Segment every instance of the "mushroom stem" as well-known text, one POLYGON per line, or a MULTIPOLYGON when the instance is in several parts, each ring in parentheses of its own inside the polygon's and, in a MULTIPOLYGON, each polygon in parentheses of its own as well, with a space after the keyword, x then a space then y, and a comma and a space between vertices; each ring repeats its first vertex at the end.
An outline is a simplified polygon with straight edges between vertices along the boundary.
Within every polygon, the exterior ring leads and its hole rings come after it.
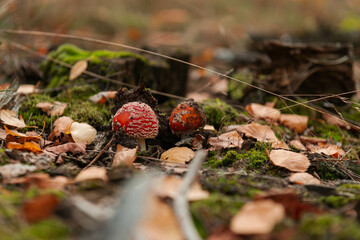
POLYGON ((144 138, 142 139, 137 139, 138 142, 140 146, 140 151, 146 151, 147 150, 146 147, 145 139, 144 138))

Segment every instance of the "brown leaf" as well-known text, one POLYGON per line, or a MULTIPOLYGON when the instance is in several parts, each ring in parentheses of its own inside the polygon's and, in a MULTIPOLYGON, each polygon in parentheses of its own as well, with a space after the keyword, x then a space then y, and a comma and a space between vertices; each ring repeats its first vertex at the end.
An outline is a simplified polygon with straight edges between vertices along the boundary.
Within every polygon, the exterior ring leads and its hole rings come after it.
POLYGON ((285 150, 279 149, 281 150, 274 150, 270 151, 269 155, 269 159, 272 163, 272 164, 276 166, 283 167, 291 171, 300 172, 305 172, 308 168, 310 166, 310 162, 307 157, 303 154, 285 150))
POLYGON ((38 143, 30 142, 26 142, 23 144, 18 143, 14 142, 10 142, 8 143, 7 144, 7 148, 10 149, 26 150, 29 151, 36 153, 39 153, 43 151, 38 143))
POLYGON ((172 207, 165 202, 158 198, 154 193, 150 193, 146 200, 144 215, 143 215, 138 224, 138 229, 139 235, 147 239, 166 240, 181 240, 185 239, 178 223, 172 207))
POLYGON ((312 152, 321 154, 325 154, 333 157, 334 158, 339 159, 343 156, 345 155, 345 151, 343 150, 339 147, 335 145, 331 144, 327 144, 319 143, 318 145, 310 144, 309 143, 306 147, 312 152))
POLYGON ((281 115, 280 111, 271 107, 270 107, 255 103, 252 103, 246 106, 246 108, 247 112, 253 117, 256 119, 264 119, 272 122, 277 121, 280 119, 280 115, 281 115))
POLYGON ((190 149, 191 148, 183 147, 174 147, 162 153, 160 159, 166 160, 167 161, 180 163, 184 163, 184 164, 188 162, 195 156, 195 152, 190 149))
POLYGON ((210 151, 215 150, 220 150, 224 148, 241 148, 243 141, 243 140, 240 136, 237 131, 230 131, 232 132, 225 133, 217 137, 210 137, 208 143, 211 145, 210 150, 210 151))
POLYGON ((104 104, 110 99, 114 99, 117 92, 118 91, 103 91, 94 95, 89 98, 94 104, 104 104))
POLYGON ((17 118, 17 113, 13 111, 5 109, 0 109, 0 121, 5 125, 17 128, 23 128, 27 126, 22 118, 17 118))
POLYGON ((292 173, 289 178, 290 182, 302 185, 314 185, 321 184, 320 180, 309 174, 309 173, 304 172, 302 173, 292 173))
POLYGON ((73 65, 70 71, 69 80, 71 81, 77 78, 78 77, 87 69, 88 65, 88 64, 86 60, 79 60, 73 65))
POLYGON ((291 114, 281 114, 280 119, 280 123, 291 129, 296 131, 298 133, 302 133, 307 127, 308 120, 308 116, 299 115, 291 114))
POLYGON ((258 195, 254 198, 257 200, 271 200, 276 202, 282 204, 285 209, 287 216, 288 216, 296 220, 299 220, 304 213, 321 213, 321 210, 320 210, 316 208, 312 205, 311 204, 302 202, 299 197, 293 189, 281 189, 277 190, 272 190, 262 195, 258 195))
MULTIPOLYGON (((166 197, 174 199, 176 195, 179 188, 183 181, 183 179, 177 176, 173 175, 169 175, 167 176, 158 178, 160 182, 157 186, 156 191, 155 189, 156 193, 159 197, 166 197)), ((209 192, 203 190, 199 182, 195 181, 191 186, 187 194, 187 199, 190 201, 195 201, 205 199, 209 197, 209 192)))
POLYGON ((254 122, 249 123, 251 124, 241 125, 237 126, 236 130, 243 133, 248 137, 252 137, 256 139, 261 142, 277 142, 278 140, 273 131, 269 126, 263 125, 258 124, 254 122))
POLYGON ((50 194, 45 194, 37 196, 30 200, 24 203, 21 208, 22 215, 23 215, 26 221, 30 223, 34 223, 45 219, 52 215, 56 207, 59 205, 60 201, 59 197, 57 195, 49 193, 50 194))
POLYGON ((49 174, 45 173, 32 173, 30 174, 29 174, 25 177, 10 179, 2 182, 5 184, 25 184, 27 189, 28 188, 32 186, 36 186, 41 189, 52 189, 61 190, 68 184, 68 180, 66 177, 62 176, 57 176, 53 178, 50 177, 49 174))
POLYGON ((106 169, 99 167, 98 167, 93 166, 81 171, 75 178, 74 180, 75 182, 79 182, 83 181, 99 179, 105 181, 103 182, 107 182, 108 180, 107 172, 106 169))
POLYGON ((65 103, 63 103, 56 101, 51 103, 49 102, 43 102, 37 103, 36 107, 40 108, 43 112, 47 113, 48 116, 61 116, 64 112, 67 106, 67 104, 65 103))
POLYGON ((351 125, 345 121, 341 119, 340 118, 329 114, 323 113, 322 112, 322 116, 327 123, 329 124, 338 126, 349 130, 352 129, 351 125))
POLYGON ((292 140, 291 142, 290 140, 290 144, 289 142, 290 146, 291 146, 300 150, 305 151, 306 149, 304 145, 298 140, 292 140))
POLYGON ((19 94, 21 94, 26 95, 31 94, 36 92, 36 86, 31 84, 24 84, 20 85, 16 92, 19 94))
POLYGON ((112 166, 113 167, 115 167, 123 164, 128 165, 132 165, 132 164, 135 160, 137 157, 138 145, 136 148, 130 149, 125 147, 118 144, 116 153, 113 159, 112 166))
POLYGON ((266 234, 271 232, 276 224, 282 221, 285 216, 285 209, 282 205, 271 200, 260 200, 246 203, 241 209, 231 220, 230 227, 231 231, 237 234, 266 234))
POLYGON ((327 141, 326 139, 314 137, 302 136, 300 136, 300 139, 303 144, 307 145, 308 143, 315 144, 322 143, 326 143, 327 141))
POLYGON ((65 144, 49 147, 45 148, 45 150, 59 155, 59 154, 69 152, 75 154, 79 153, 86 154, 86 143, 65 143, 65 144))
POLYGON ((192 143, 192 149, 197 150, 202 149, 203 147, 203 142, 205 139, 205 137, 200 134, 196 134, 194 138, 193 137, 191 141, 192 143))
POLYGON ((59 118, 54 122, 54 128, 52 132, 50 134, 48 138, 51 142, 52 141, 56 138, 59 138, 61 135, 61 133, 65 134, 70 132, 70 127, 73 121, 71 118, 64 116, 59 118))
POLYGON ((281 141, 276 141, 278 142, 273 142, 271 145, 272 148, 279 148, 288 150, 290 149, 289 147, 285 142, 281 141))

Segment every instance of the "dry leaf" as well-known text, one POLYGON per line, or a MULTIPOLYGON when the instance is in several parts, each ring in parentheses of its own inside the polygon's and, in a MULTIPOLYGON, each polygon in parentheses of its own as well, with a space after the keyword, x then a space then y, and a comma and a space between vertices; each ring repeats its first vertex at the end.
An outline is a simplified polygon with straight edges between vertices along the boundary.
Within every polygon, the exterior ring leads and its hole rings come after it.
POLYGON ((7 164, 3 166, 0 166, 0 174, 1 174, 3 178, 9 178, 18 177, 25 174, 29 172, 33 172, 33 171, 37 170, 36 166, 30 165, 26 165, 18 163, 14 163, 16 164, 7 164))
POLYGON ((327 141, 326 139, 314 137, 304 136, 300 136, 300 139, 303 144, 307 145, 308 143, 315 144, 322 143, 326 143, 327 141))
POLYGON ((49 147, 45 148, 46 151, 53 153, 58 155, 63 153, 70 152, 74 154, 80 153, 85 154, 86 154, 86 144, 84 143, 65 143, 65 144, 49 147))
POLYGON ((192 149, 197 150, 202 149, 203 147, 203 142, 205 139, 205 137, 200 134, 196 134, 194 138, 191 139, 192 147, 192 149))
POLYGON ((272 122, 277 121, 280 119, 280 115, 281 115, 280 111, 271 107, 270 107, 255 103, 253 103, 246 106, 246 108, 247 112, 254 118, 264 119, 272 122))
POLYGON ((59 197, 57 195, 49 193, 50 194, 45 194, 37 196, 32 199, 31 200, 24 203, 21 208, 22 215, 23 215, 25 219, 28 223, 32 223, 40 221, 45 219, 52 215, 54 212, 56 207, 59 205, 60 201, 59 197))
POLYGON ((277 142, 278 140, 273 131, 269 126, 258 124, 254 122, 249 123, 251 124, 241 125, 237 126, 236 130, 243 133, 248 137, 252 137, 256 139, 261 142, 277 142))
POLYGON ((308 203, 302 202, 296 192, 292 189, 278 189, 274 190, 271 190, 261 195, 257 195, 254 200, 271 200, 277 203, 282 204, 285 209, 286 215, 296 220, 299 220, 304 213, 315 213, 317 214, 322 212, 318 209, 312 205, 308 203))
MULTIPOLYGON (((169 176, 160 177, 159 180, 160 182, 155 190, 157 195, 160 197, 166 197, 174 199, 176 195, 179 188, 183 181, 183 179, 177 176, 173 175, 169 175, 169 176)), ((195 181, 191 186, 187 194, 187 197, 188 201, 195 201, 205 199, 209 197, 209 192, 203 190, 199 182, 195 181)))
POLYGON ((35 85, 27 84, 23 84, 21 85, 20 85, 16 92, 19 94, 21 94, 26 95, 31 94, 36 92, 36 87, 35 85))
POLYGON ((108 180, 107 172, 106 169, 99 167, 98 167, 93 166, 81 171, 75 178, 74 180, 75 182, 79 182, 83 181, 99 179, 105 181, 103 182, 107 182, 108 180))
POLYGON ((73 65, 70 71, 69 80, 71 81, 77 78, 78 77, 87 69, 88 65, 88 64, 86 60, 79 60, 73 65))
POLYGON ((291 114, 281 114, 280 119, 280 123, 291 129, 296 131, 298 133, 302 133, 307 127, 308 120, 308 116, 299 115, 291 114))
POLYGON ((318 145, 308 144, 307 147, 311 152, 322 154, 322 153, 333 157, 337 159, 339 159, 343 156, 345 155, 345 151, 343 150, 339 147, 335 145, 331 144, 327 144, 319 143, 318 145))
POLYGON ((139 238, 158 240, 181 240, 185 239, 178 223, 172 207, 168 204, 157 197, 155 193, 151 193, 147 196, 145 206, 144 213, 138 223, 137 231, 141 237, 139 238))
POLYGON ((37 104, 36 107, 40 108, 43 112, 47 113, 48 116, 61 116, 64 112, 67 106, 67 104, 65 103, 63 103, 56 101, 52 103, 48 102, 42 102, 37 104))
POLYGON ((246 203, 236 215, 232 218, 230 226, 231 231, 237 234, 266 234, 271 232, 276 224, 282 221, 285 216, 285 210, 282 205, 271 200, 260 200, 246 203))
POLYGON ((160 158, 161 159, 172 162, 183 163, 185 163, 184 164, 188 162, 195 156, 195 152, 189 148, 185 147, 175 147, 168 150, 163 153, 162 154, 160 158))
POLYGON ((4 90, 8 89, 11 85, 10 83, 3 83, 1 84, 0 85, 0 90, 4 90))
POLYGON ((90 125, 86 123, 82 123, 74 122, 71 124, 70 131, 71 135, 73 139, 76 143, 85 143, 90 144, 95 139, 97 132, 95 128, 90 125))
POLYGON ((243 139, 242 139, 237 131, 230 131, 232 132, 225 133, 217 137, 213 137, 209 138, 208 143, 211 145, 210 150, 210 151, 215 150, 220 150, 224 148, 241 148, 243 141, 243 139))
POLYGON ((290 182, 302 185, 314 185, 321 184, 320 180, 316 178, 310 174, 305 172, 301 173, 292 173, 289 178, 290 182))
POLYGON ((305 151, 306 149, 304 145, 298 140, 294 140, 290 141, 289 145, 300 150, 305 151))
POLYGON ((305 172, 308 168, 310 166, 310 162, 307 157, 303 154, 285 150, 279 149, 281 150, 273 150, 267 155, 269 155, 269 159, 272 163, 272 164, 276 166, 283 167, 291 171, 300 172, 305 172))
POLYGON ((62 176, 57 176, 53 178, 50 177, 49 174, 45 173, 32 173, 30 174, 29 174, 25 177, 10 179, 3 181, 4 184, 25 184, 27 189, 28 188, 32 186, 36 186, 41 189, 52 189, 61 190, 68 184, 68 180, 66 177, 62 176))
POLYGON ((17 118, 17 113, 13 111, 5 109, 0 109, 0 121, 5 125, 17 128, 23 128, 27 126, 22 118, 21 119, 17 118))
POLYGON ((130 165, 134 162, 137 157, 138 145, 136 148, 130 149, 125 147, 118 144, 116 153, 113 159, 112 166, 113 167, 118 166, 123 164, 130 165))
POLYGON ((278 148, 285 149, 289 150, 290 149, 289 147, 285 142, 281 141, 276 141, 278 142, 273 142, 271 145, 272 148, 278 148))
POLYGON ((52 141, 56 138, 60 137, 62 132, 63 133, 65 134, 68 133, 70 131, 70 127, 73 122, 74 122, 71 118, 65 116, 58 118, 54 123, 54 128, 52 132, 50 134, 48 138, 51 142, 52 141))
POLYGON ((43 151, 38 143, 30 142, 26 142, 23 144, 22 144, 15 142, 11 142, 7 143, 7 148, 10 149, 27 150, 35 153, 39 153, 43 151))
POLYGON ((118 91, 103 91, 94 95, 89 98, 94 104, 104 104, 110 99, 114 99, 117 92, 118 91))
POLYGON ((333 125, 334 125, 350 130, 352 128, 350 124, 343 120, 338 117, 328 114, 323 113, 322 116, 327 123, 333 125))

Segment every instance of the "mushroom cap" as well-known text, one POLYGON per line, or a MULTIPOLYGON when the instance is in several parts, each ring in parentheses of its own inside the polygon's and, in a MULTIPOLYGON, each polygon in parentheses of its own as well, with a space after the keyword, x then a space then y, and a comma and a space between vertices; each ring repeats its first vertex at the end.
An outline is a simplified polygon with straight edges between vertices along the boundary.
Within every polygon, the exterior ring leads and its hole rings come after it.
POLYGON ((131 137, 139 139, 153 138, 157 137, 159 125, 158 120, 154 112, 151 107, 144 103, 140 102, 130 102, 123 105, 116 113, 113 120, 112 126, 114 131, 117 131, 119 126, 123 130, 124 130, 127 135, 131 137))
POLYGON ((206 118, 205 114, 203 110, 199 104, 192 100, 188 100, 186 101, 181 103, 177 105, 175 109, 173 110, 171 115, 170 118, 170 127, 173 132, 178 133, 193 131, 199 128, 201 128, 205 126, 206 122, 206 118))

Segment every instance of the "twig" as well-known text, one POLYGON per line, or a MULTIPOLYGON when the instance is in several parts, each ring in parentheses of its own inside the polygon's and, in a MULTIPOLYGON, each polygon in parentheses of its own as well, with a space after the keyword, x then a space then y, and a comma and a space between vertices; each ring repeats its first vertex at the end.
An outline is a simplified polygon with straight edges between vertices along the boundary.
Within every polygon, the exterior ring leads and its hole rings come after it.
POLYGON ((86 167, 85 166, 83 170, 87 169, 88 168, 99 159, 102 154, 109 148, 111 144, 114 140, 114 138, 112 138, 106 145, 98 154, 86 167))
POLYGON ((189 211, 189 205, 186 197, 189 189, 195 178, 207 155, 207 153, 203 150, 199 150, 196 155, 191 164, 189 170, 186 174, 174 200, 174 208, 175 214, 186 239, 191 240, 200 240, 201 238, 198 233, 194 226, 192 218, 189 211))

